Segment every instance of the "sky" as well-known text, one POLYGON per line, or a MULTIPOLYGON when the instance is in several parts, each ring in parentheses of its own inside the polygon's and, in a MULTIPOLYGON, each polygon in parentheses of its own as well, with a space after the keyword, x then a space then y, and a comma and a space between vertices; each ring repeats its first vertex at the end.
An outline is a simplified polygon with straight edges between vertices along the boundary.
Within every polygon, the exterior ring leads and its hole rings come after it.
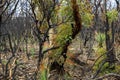
POLYGON ((115 0, 110 0, 110 1, 114 7, 115 6, 116 6, 115 0))
MULTIPOLYGON (((23 8, 25 11, 26 0, 20 0, 19 5, 18 3, 17 9, 15 15, 18 16, 20 14, 22 6, 23 7, 25 8, 23 8), (22 4, 21 5, 21 3, 22 3, 22 4)), ((109 0, 113 9, 114 6, 115 8, 116 6, 115 0, 109 0)))

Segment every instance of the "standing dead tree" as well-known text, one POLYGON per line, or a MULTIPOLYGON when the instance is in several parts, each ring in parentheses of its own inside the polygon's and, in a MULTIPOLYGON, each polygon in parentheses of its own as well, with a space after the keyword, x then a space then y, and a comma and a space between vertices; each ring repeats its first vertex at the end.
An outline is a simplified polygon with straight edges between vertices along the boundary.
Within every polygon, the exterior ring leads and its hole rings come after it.
POLYGON ((37 4, 36 2, 33 1, 35 0, 30 1, 28 0, 29 3, 31 7, 32 15, 33 16, 31 16, 34 21, 35 25, 33 28, 33 31, 38 40, 39 44, 39 51, 37 68, 35 75, 35 79, 39 71, 41 62, 44 56, 44 53, 47 52, 52 49, 56 49, 54 47, 45 51, 43 51, 43 47, 45 42, 48 41, 48 37, 49 33, 48 35, 50 29, 55 26, 52 26, 51 18, 53 14, 55 7, 57 4, 55 1, 51 1, 37 0, 37 4), (45 30, 42 30, 41 27, 45 25, 46 26, 45 30), (39 13, 40 11, 40 16, 39 16, 38 16, 37 12, 39 13), (39 17, 40 17, 40 19, 38 18, 39 17))

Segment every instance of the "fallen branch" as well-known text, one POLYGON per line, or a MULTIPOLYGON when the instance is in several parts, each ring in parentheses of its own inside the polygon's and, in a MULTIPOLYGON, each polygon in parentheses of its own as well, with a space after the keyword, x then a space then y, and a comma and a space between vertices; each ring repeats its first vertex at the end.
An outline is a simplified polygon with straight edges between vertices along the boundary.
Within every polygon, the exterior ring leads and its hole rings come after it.
MULTIPOLYGON (((107 59, 103 59, 101 64, 100 65, 99 69, 98 69, 93 77, 94 80, 100 72, 103 66, 107 61, 108 63, 108 60, 107 59)), ((101 57, 105 54, 103 54, 99 57, 98 58, 95 62, 92 67, 94 66, 98 59, 100 59, 100 57, 101 57)), ((105 53, 107 54, 113 49, 113 45, 111 48, 112 49, 110 49, 105 53)))
POLYGON ((95 79, 100 72, 103 66, 106 62, 106 60, 103 60, 102 63, 101 63, 99 68, 93 76, 92 79, 95 79))
POLYGON ((110 52, 113 48, 113 46, 110 50, 109 48, 109 52, 108 50, 105 54, 100 55, 95 61, 91 68, 90 67, 90 71, 94 66, 97 61, 103 56, 110 52))
POLYGON ((101 80, 105 78, 113 76, 111 77, 114 77, 120 79, 120 74, 112 73, 108 73, 110 74, 105 74, 104 76, 94 79, 97 80, 101 80))

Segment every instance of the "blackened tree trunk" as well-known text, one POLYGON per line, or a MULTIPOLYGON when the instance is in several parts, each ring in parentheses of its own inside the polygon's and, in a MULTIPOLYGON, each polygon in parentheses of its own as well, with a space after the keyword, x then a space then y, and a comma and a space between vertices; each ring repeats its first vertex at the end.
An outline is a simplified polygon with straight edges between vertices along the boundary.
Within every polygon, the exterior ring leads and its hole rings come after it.
POLYGON ((115 0, 115 1, 117 5, 117 9, 118 13, 120 10, 119 4, 120 6, 119 0, 115 0))
MULTIPOLYGON (((2 8, 0 8, 0 36, 1 34, 1 29, 2 17, 2 13, 1 15, 2 11, 2 8)), ((2 0, 0 0, 0 4, 2 4, 2 0)))
MULTIPOLYGON (((111 27, 108 20, 108 16, 106 14, 105 28, 106 44, 106 48, 107 54, 106 53, 107 57, 107 60, 109 64, 110 69, 114 64, 115 62, 114 47, 113 45, 114 43, 114 33, 113 22, 110 24, 112 24, 111 27), (112 38, 110 35, 112 34, 112 38), (111 30, 111 34, 110 33, 111 30)), ((107 1, 105 0, 105 15, 107 12, 107 1)))
MULTIPOLYGON (((1 42, 1 28, 2 18, 1 11, 2 11, 0 7, 0 44, 1 42)), ((1 53, 0 55, 0 63, 1 61, 1 53)), ((0 4, 2 4, 2 0, 0 2, 0 4)))
POLYGON ((95 13, 94 11, 95 18, 94 16, 95 25, 94 23, 94 29, 97 29, 98 25, 99 17, 99 8, 102 1, 103 0, 96 1, 98 0, 94 0, 95 11, 94 9, 95 13))

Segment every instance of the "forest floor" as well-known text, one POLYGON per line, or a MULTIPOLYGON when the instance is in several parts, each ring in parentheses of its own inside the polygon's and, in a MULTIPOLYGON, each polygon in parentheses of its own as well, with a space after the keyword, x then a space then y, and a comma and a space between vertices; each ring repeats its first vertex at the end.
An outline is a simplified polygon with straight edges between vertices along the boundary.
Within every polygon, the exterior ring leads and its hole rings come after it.
MULTIPOLYGON (((75 39, 77 40, 74 40, 72 44, 69 47, 69 51, 67 52, 74 55, 79 54, 78 56, 75 56, 75 60, 72 61, 68 60, 68 62, 66 62, 65 66, 64 66, 67 73, 69 74, 70 78, 66 79, 69 80, 95 80, 91 78, 94 74, 92 69, 92 65, 94 64, 96 57, 93 53, 94 51, 91 50, 90 47, 85 47, 82 45, 80 40, 79 39, 75 39), (89 53, 90 49, 91 51, 89 55, 89 53)), ((32 49, 27 51, 29 51, 28 53, 29 55, 26 54, 24 50, 24 53, 23 51, 16 53, 15 57, 11 59, 11 61, 7 67, 8 67, 8 72, 6 72, 10 75, 9 76, 8 80, 13 80, 10 78, 14 75, 16 80, 34 80, 34 77, 33 77, 37 68, 38 47, 33 47, 35 46, 31 45, 27 47, 30 49, 30 48, 32 49), (15 70, 15 73, 13 74, 14 71, 12 70, 15 70), (28 56, 30 57, 27 57, 28 56), (19 66, 16 66, 17 65, 19 66)), ((10 59, 11 55, 11 53, 7 52, 3 53, 0 54, 1 59, 0 70, 0 80, 4 80, 3 78, 3 74, 4 75, 6 70, 5 69, 6 66, 9 59, 10 59)), ((120 80, 120 78, 118 79, 117 77, 116 79, 112 76, 113 77, 108 77, 104 79, 99 79, 102 80, 120 80)), ((57 80, 54 78, 50 78, 52 79, 48 79, 51 80, 57 80)), ((56 76, 51 76, 54 77, 56 76)), ((64 80, 66 80, 65 78, 64 80)))

